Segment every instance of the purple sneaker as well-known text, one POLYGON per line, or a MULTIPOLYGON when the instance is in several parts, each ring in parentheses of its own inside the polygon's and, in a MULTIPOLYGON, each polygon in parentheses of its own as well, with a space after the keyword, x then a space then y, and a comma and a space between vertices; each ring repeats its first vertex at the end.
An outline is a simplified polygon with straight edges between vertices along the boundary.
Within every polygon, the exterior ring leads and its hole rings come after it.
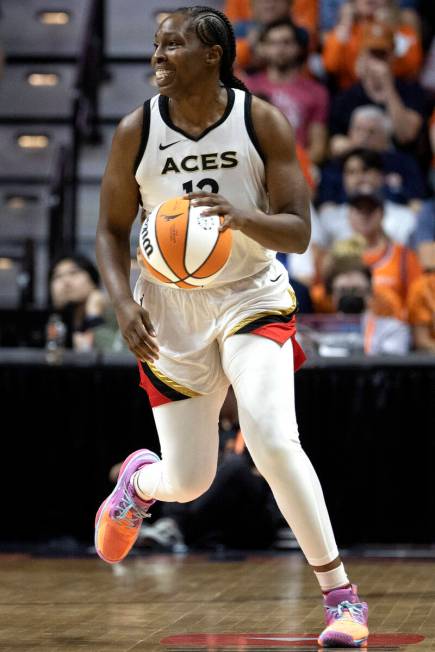
POLYGON ((318 642, 319 646, 326 647, 367 647, 368 632, 368 608, 367 603, 360 600, 357 593, 357 587, 353 584, 351 588, 337 589, 329 592, 324 598, 324 606, 326 627, 319 637, 318 642))
POLYGON ((96 551, 100 558, 109 563, 116 563, 124 559, 133 546, 138 536, 143 519, 149 516, 148 509, 154 504, 155 500, 146 501, 142 500, 135 494, 131 481, 133 474, 145 465, 160 461, 159 457, 154 453, 146 449, 141 449, 128 456, 121 466, 116 486, 110 495, 103 501, 96 515, 95 528, 95 545, 96 551))

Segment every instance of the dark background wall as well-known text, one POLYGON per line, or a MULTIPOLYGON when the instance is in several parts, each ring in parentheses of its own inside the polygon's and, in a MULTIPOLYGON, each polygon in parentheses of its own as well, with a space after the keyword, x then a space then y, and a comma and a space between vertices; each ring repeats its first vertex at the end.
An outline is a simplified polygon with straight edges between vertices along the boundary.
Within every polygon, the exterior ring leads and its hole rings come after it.
MULTIPOLYGON (((136 448, 144 446, 159 450, 151 412, 146 395, 139 387, 136 367, 130 358, 97 359, 93 356, 68 356, 60 367, 47 366, 42 352, 2 350, 0 362, 0 380, 2 423, 2 466, 1 479, 3 502, 0 542, 23 541, 37 542, 68 535, 85 542, 92 541, 94 516, 100 502, 112 490, 107 476, 110 467, 136 448)), ((334 360, 307 366, 296 374, 296 400, 302 442, 320 476, 337 536, 340 545, 373 542, 435 543, 434 509, 435 505, 435 367, 425 361, 385 360, 334 360)))

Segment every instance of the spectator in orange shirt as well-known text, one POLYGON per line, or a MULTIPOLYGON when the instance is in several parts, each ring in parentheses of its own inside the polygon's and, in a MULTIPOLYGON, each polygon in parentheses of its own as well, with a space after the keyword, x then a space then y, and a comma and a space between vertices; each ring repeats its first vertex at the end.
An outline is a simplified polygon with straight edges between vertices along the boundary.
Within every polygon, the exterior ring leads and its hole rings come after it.
POLYGON ((409 351, 410 341, 409 326, 390 314, 383 314, 379 307, 379 297, 372 293, 372 275, 370 270, 361 263, 346 261, 337 261, 326 278, 326 287, 335 312, 339 314, 361 314, 361 336, 364 353, 368 355, 385 354, 405 354, 409 351))
POLYGON ((435 242, 425 242, 420 247, 420 260, 422 264, 424 272, 411 286, 409 293, 408 302, 409 320, 413 327, 414 333, 414 342, 417 350, 429 352, 435 355, 435 242))
POLYGON ((400 12, 394 0, 354 0, 343 4, 340 10, 340 19, 335 29, 326 34, 324 42, 323 59, 326 70, 335 77, 340 88, 347 88, 357 80, 356 65, 358 57, 364 48, 385 49, 384 37, 379 36, 390 26, 387 44, 392 53, 393 74, 400 78, 409 78, 414 79, 418 76, 423 60, 423 53, 419 35, 415 28, 409 24, 401 24, 400 17, 400 12))
POLYGON ((407 299, 410 286, 422 273, 418 259, 415 253, 406 247, 390 240, 382 228, 383 212, 383 201, 377 195, 357 194, 349 199, 349 217, 354 233, 363 236, 366 246, 362 256, 364 264, 368 266, 372 273, 374 291, 386 288, 393 291, 400 300, 404 318, 406 314, 407 299))
MULTIPOLYGON (((312 34, 316 33, 318 28, 319 8, 319 0, 292 0, 291 5, 291 11, 292 17, 296 19, 297 24, 306 29, 312 34)), ((224 6, 224 12, 233 23, 252 20, 252 12, 251 10, 252 0, 226 0, 224 6)), ((269 0, 269 5, 273 5, 274 0, 269 0)))
MULTIPOLYGON (((357 234, 349 238, 335 243, 323 260, 318 281, 309 290, 315 313, 333 313, 337 311, 337 307, 334 302, 331 289, 331 279, 336 274, 347 273, 363 267, 368 267, 363 260, 366 243, 365 239, 357 234)), ((371 310, 379 317, 392 318, 402 320, 404 315, 403 302, 395 290, 385 285, 375 285, 371 276, 371 310)))
POLYGON ((242 21, 248 20, 252 17, 251 10, 251 0, 225 0, 225 2, 223 10, 227 17, 234 23, 242 21))

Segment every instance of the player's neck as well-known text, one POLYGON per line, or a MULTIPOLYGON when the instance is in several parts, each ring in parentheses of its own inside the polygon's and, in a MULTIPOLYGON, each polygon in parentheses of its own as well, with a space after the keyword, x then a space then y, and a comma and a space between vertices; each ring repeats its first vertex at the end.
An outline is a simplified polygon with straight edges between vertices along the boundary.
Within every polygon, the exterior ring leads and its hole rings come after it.
POLYGON ((174 98, 169 98, 169 111, 172 122, 178 127, 193 135, 202 133, 207 128, 219 120, 225 112, 228 100, 227 89, 215 85, 209 88, 204 87, 186 96, 174 98))

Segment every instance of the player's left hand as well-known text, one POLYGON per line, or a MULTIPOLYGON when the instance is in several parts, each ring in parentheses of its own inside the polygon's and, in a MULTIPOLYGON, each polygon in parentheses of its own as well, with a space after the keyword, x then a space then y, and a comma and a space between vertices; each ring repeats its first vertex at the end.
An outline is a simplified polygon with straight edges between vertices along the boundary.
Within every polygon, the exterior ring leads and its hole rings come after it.
POLYGON ((204 216, 219 215, 224 218, 219 230, 223 231, 229 228, 236 230, 242 229, 245 221, 244 213, 240 210, 235 208, 229 201, 219 194, 203 192, 195 192, 184 195, 183 199, 187 199, 191 200, 193 206, 201 206, 208 207, 200 214, 204 216))

